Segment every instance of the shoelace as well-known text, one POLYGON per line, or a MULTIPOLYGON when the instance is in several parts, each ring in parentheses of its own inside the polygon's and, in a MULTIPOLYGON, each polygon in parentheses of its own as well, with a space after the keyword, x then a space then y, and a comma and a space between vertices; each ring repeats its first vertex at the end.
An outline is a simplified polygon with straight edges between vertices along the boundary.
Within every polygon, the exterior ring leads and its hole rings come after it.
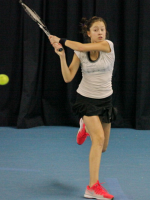
POLYGON ((104 184, 105 182, 101 183, 100 184, 100 188, 101 186, 102 190, 106 192, 107 194, 108 192, 101 184, 104 184))
POLYGON ((89 134, 85 132, 86 133, 82 133, 81 137, 84 138, 88 136, 89 136, 89 134))
POLYGON ((103 193, 108 193, 106 189, 102 186, 100 185, 105 183, 100 183, 102 184, 98 183, 94 186, 95 190, 94 188, 96 194, 103 194, 101 193, 105 194, 103 193))

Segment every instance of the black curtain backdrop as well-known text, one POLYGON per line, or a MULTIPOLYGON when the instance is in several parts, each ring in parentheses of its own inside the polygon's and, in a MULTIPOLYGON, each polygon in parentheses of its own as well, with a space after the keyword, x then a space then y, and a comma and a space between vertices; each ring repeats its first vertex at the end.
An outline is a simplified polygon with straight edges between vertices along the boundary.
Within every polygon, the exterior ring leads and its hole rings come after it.
MULTIPOLYGON (((74 80, 70 83, 66 84, 63 80, 61 72, 59 58, 55 53, 47 37, 29 17, 23 10, 17 0, 0 0, 0 74, 7 74, 10 79, 9 84, 0 87, 0 126, 14 126, 18 128, 28 128, 45 125, 78 126, 79 118, 72 113, 71 107, 75 100, 76 96, 76 90, 81 79, 81 71, 80 68, 74 80)), ((150 0, 23 0, 26 4, 37 12, 45 22, 51 33, 60 37, 67 38, 75 41, 84 42, 83 38, 80 32, 79 24, 82 17, 89 18, 96 15, 104 18, 108 25, 108 30, 110 34, 110 39, 114 42, 116 57, 114 72, 112 81, 113 83, 113 100, 114 106, 118 108, 118 118, 112 125, 112 127, 143 129, 150 129, 150 0)), ((68 65, 70 64, 73 54, 71 49, 66 48, 66 53, 68 65)))

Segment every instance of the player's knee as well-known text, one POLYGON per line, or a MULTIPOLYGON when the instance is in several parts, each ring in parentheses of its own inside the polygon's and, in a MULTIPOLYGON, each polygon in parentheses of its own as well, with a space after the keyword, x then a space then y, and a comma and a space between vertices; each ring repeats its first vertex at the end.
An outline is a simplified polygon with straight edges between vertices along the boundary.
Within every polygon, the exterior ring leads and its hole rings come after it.
POLYGON ((92 141, 93 144, 98 144, 96 145, 103 146, 104 145, 104 141, 105 139, 103 135, 99 134, 93 134, 92 141))

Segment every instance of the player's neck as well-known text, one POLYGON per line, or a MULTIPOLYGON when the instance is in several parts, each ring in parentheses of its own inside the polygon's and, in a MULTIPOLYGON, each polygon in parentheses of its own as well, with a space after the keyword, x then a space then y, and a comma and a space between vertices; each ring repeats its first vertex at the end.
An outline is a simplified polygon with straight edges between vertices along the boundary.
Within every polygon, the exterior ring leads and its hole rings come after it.
POLYGON ((92 56, 99 54, 99 52, 97 51, 90 51, 90 55, 94 55, 92 56))

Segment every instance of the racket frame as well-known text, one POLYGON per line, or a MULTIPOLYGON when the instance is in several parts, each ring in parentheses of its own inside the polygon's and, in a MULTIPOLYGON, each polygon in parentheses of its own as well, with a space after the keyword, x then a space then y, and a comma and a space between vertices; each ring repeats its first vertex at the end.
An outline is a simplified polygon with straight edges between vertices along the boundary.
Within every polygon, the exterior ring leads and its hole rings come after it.
MULTIPOLYGON (((51 35, 48 29, 45 24, 39 16, 34 10, 30 8, 25 4, 21 1, 23 0, 20 0, 19 2, 22 6, 24 10, 28 15, 29 17, 30 15, 30 18, 38 24, 38 25, 44 32, 47 36, 49 39, 50 34, 51 35)), ((63 48, 60 48, 59 51, 63 51, 63 48)))

